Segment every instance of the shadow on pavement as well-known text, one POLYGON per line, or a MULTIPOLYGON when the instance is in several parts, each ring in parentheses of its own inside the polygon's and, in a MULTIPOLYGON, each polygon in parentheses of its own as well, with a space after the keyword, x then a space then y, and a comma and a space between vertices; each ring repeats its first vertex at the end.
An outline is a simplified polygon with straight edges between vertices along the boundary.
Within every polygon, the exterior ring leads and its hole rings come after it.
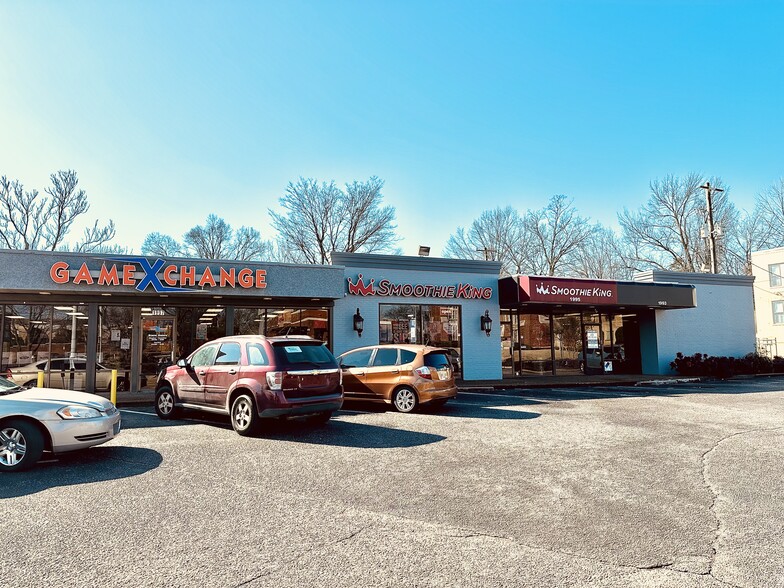
POLYGON ((317 426, 308 424, 307 422, 287 421, 272 423, 260 436, 266 439, 324 445, 370 449, 415 447, 443 441, 446 437, 441 435, 372 425, 343 420, 348 415, 340 415, 339 419, 331 419, 328 424, 317 426))
MULTIPOLYGON (((450 417, 507 420, 524 420, 538 418, 540 413, 520 410, 508 410, 512 407, 543 404, 543 402, 526 399, 520 399, 510 395, 508 400, 488 399, 470 403, 458 398, 450 401, 444 406, 423 405, 412 414, 400 416, 414 419, 420 414, 425 414, 450 417)), ((394 412, 393 408, 389 405, 364 401, 351 400, 344 403, 344 409, 375 413, 394 412)))
POLYGON ((11 498, 32 494, 60 486, 68 486, 126 478, 142 474, 158 467, 162 461, 161 454, 151 449, 119 446, 100 446, 73 452, 54 455, 45 453, 41 460, 33 469, 20 472, 3 474, 0 489, 0 498, 11 498))

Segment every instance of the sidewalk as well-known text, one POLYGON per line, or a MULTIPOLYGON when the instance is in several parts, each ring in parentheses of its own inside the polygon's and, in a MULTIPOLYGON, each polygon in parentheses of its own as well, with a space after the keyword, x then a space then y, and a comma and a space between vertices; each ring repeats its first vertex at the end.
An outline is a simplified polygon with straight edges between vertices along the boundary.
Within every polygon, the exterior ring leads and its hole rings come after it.
MULTIPOLYGON (((693 381, 695 378, 684 378, 679 376, 615 375, 595 375, 587 376, 583 375, 565 376, 530 376, 511 378, 500 380, 473 380, 469 381, 457 380, 458 391, 467 392, 490 392, 494 390, 506 390, 540 388, 607 386, 633 386, 656 382, 668 382, 677 383, 686 380, 693 381)), ((117 396, 117 405, 121 407, 136 406, 152 406, 154 402, 154 390, 143 390, 138 392, 118 391, 117 396)), ((101 391, 99 395, 109 399, 109 394, 101 391)))

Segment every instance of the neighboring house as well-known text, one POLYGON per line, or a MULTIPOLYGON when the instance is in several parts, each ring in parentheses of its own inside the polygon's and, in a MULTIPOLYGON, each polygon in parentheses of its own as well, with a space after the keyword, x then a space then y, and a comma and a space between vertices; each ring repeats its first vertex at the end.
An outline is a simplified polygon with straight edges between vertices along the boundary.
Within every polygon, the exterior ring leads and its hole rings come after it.
POLYGON ((776 355, 784 357, 784 247, 759 251, 751 253, 752 271, 755 277, 754 291, 757 345, 760 352, 772 357, 776 355))

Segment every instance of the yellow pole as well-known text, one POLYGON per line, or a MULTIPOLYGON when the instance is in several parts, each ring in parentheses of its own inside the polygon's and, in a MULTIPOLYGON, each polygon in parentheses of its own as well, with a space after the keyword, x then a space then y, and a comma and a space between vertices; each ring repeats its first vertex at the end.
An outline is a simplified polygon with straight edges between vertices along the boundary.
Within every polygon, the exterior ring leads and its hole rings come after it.
POLYGON ((111 385, 110 400, 115 406, 117 402, 117 382, 118 370, 113 369, 111 373, 111 385))
POLYGON ((39 370, 37 376, 37 386, 38 388, 42 388, 44 384, 44 381, 45 373, 43 370, 39 370))

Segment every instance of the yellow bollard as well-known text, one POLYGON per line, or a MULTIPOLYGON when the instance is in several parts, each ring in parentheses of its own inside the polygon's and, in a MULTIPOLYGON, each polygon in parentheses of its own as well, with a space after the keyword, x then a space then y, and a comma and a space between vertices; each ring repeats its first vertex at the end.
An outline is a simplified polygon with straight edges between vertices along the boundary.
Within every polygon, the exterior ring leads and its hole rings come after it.
POLYGON ((113 369, 111 373, 111 385, 110 400, 115 406, 117 402, 117 384, 118 370, 113 369))
POLYGON ((39 370, 37 376, 37 386, 38 388, 42 388, 44 384, 45 373, 43 370, 39 370))

